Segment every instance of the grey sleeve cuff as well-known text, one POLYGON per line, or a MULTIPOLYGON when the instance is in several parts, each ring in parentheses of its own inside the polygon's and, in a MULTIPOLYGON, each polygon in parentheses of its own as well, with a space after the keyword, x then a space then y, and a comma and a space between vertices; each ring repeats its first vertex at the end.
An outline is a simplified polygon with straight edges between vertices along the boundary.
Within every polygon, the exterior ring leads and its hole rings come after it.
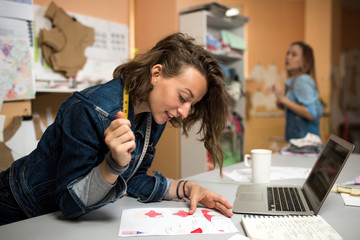
POLYGON ((127 169, 129 166, 129 164, 123 167, 119 166, 113 159, 110 152, 109 152, 105 155, 105 159, 104 159, 106 166, 110 172, 116 175, 120 175, 124 173, 127 169))
POLYGON ((81 200, 85 206, 92 206, 101 202, 105 200, 109 197, 108 195, 113 187, 117 184, 112 185, 105 181, 100 171, 100 167, 97 166, 86 176, 81 180, 74 185, 73 189, 76 194, 81 200))
POLYGON ((169 192, 171 184, 173 180, 169 178, 165 179, 167 180, 167 183, 165 193, 163 197, 163 200, 172 200, 170 197, 170 190, 169 192))

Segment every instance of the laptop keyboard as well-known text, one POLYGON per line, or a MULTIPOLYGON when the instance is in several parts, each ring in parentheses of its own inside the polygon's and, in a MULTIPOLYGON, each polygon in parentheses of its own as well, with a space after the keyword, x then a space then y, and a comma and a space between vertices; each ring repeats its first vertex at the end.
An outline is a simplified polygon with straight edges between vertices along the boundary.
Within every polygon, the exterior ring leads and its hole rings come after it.
POLYGON ((275 210, 278 211, 288 211, 305 212, 305 208, 304 205, 301 200, 300 195, 297 188, 285 187, 268 187, 267 189, 268 201, 268 207, 269 211, 275 210))

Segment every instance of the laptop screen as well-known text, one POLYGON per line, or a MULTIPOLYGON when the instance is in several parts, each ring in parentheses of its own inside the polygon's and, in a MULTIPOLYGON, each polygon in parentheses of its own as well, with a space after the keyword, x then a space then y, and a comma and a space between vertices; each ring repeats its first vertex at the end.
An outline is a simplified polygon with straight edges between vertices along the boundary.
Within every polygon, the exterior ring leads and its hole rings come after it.
POLYGON ((352 151, 353 147, 343 140, 333 135, 328 141, 318 158, 318 159, 305 183, 304 188, 314 209, 316 213, 319 209, 327 195, 330 191, 338 176, 345 162, 352 151), (310 195, 307 191, 311 191, 310 195))

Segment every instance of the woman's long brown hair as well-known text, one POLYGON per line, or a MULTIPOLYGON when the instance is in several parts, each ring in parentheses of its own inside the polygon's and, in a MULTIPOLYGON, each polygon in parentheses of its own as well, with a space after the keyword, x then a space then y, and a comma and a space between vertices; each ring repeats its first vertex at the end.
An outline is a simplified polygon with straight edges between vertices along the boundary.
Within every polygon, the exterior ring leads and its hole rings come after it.
POLYGON ((187 118, 183 119, 180 117, 170 121, 173 126, 178 127, 182 127, 184 136, 188 136, 188 132, 197 121, 200 121, 200 141, 204 141, 204 145, 210 155, 214 165, 218 164, 221 172, 223 164, 223 160, 224 154, 220 142, 225 129, 228 114, 229 96, 225 89, 225 83, 223 73, 217 59, 200 45, 195 44, 195 39, 182 33, 175 33, 159 41, 152 49, 145 53, 138 55, 131 61, 116 68, 113 74, 114 78, 120 77, 129 90, 132 101, 136 104, 147 100, 152 89, 151 78, 151 70, 154 65, 158 64, 162 64, 162 72, 165 78, 175 77, 179 75, 185 67, 193 67, 199 71, 206 79, 208 89, 204 97, 192 107, 187 118))
POLYGON ((292 45, 290 46, 297 45, 302 49, 302 52, 304 61, 304 65, 302 68, 302 72, 311 76, 315 84, 317 90, 319 90, 316 78, 315 65, 315 60, 313 50, 311 46, 301 41, 297 41, 290 44, 292 45))

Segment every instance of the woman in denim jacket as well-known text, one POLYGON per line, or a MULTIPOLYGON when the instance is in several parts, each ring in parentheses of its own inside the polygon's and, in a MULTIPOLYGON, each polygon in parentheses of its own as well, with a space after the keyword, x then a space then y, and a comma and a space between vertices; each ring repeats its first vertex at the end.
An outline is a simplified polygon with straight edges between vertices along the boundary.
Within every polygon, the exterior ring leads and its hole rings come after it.
POLYGON ((81 97, 71 96, 61 105, 54 123, 48 127, 34 151, 28 155, 17 160, 5 171, 0 174, 0 225, 60 210, 68 218, 75 218, 113 202, 127 194, 143 202, 149 202, 182 198, 190 198, 190 214, 194 213, 198 202, 209 208, 215 208, 227 216, 232 216, 231 206, 223 197, 191 182, 168 179, 156 171, 152 177, 146 174, 155 154, 155 147, 165 128, 166 122, 183 129, 185 135, 196 121, 200 121, 202 138, 205 146, 215 162, 222 168, 223 153, 219 142, 226 123, 228 96, 225 90, 222 71, 216 59, 199 45, 194 44, 194 39, 180 33, 176 33, 165 38, 156 44, 151 50, 120 66, 114 72, 114 79, 104 84, 94 86, 82 91, 81 97), (128 118, 125 119, 123 110, 124 86, 129 90, 128 110, 128 118), (98 106, 108 114, 96 112, 92 104, 98 106))
POLYGON ((273 89, 277 99, 277 103, 278 107, 286 110, 286 118, 285 137, 287 141, 293 138, 304 138, 308 132, 320 136, 319 123, 320 118, 323 112, 322 106, 320 102, 315 77, 315 70, 313 50, 310 46, 302 42, 293 42, 290 46, 287 52, 285 65, 287 72, 290 77, 285 84, 285 93, 279 85, 274 85, 273 89))

